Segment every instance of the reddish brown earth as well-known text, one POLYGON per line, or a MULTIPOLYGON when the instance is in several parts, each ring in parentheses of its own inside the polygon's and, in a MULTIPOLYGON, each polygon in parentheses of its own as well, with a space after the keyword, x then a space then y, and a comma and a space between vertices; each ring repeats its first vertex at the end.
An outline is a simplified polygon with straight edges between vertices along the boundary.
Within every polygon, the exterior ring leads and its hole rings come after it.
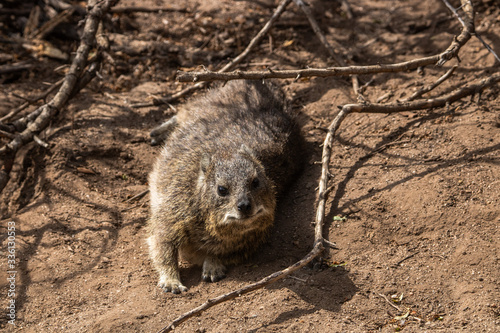
MULTIPOLYGON (((327 127, 341 105, 357 101, 347 78, 318 78, 280 81, 301 121, 312 154, 303 173, 280 203, 275 229, 268 244, 250 262, 231 268, 225 280, 214 284, 200 282, 201 268, 183 264, 181 274, 190 291, 180 296, 162 292, 156 285, 157 277, 148 260, 144 228, 148 215, 148 196, 130 204, 127 199, 147 189, 147 175, 159 149, 149 145, 149 130, 175 112, 170 107, 132 108, 131 104, 150 101, 152 96, 170 93, 188 85, 173 81, 177 69, 219 68, 242 50, 270 16, 277 1, 204 1, 196 7, 195 1, 135 1, 136 5, 171 5, 191 11, 114 15, 108 26, 115 66, 106 63, 97 79, 71 101, 41 138, 49 144, 49 149, 31 143, 20 151, 8 185, 0 196, 1 224, 0 288, 3 314, 7 303, 7 251, 9 222, 15 222, 16 276, 15 285, 16 329, 2 313, 0 328, 10 331, 41 332, 155 332, 183 313, 214 297, 258 280, 301 259, 312 248, 316 190, 320 172, 321 145, 327 127)), ((341 249, 327 251, 323 265, 304 268, 275 284, 215 307, 177 327, 178 332, 368 332, 373 331, 500 332, 500 231, 500 88, 496 86, 471 99, 467 98, 445 108, 387 115, 354 113, 346 118, 334 143, 331 165, 333 187, 327 205, 325 235, 341 249)), ((331 43, 354 64, 390 63, 440 53, 462 28, 440 1, 399 1, 349 0, 356 18, 350 21, 336 1, 311 1, 316 17, 331 43)), ((415 71, 362 77, 362 84, 372 80, 363 95, 371 102, 390 92, 389 103, 407 97, 418 88, 432 83, 453 65, 460 65, 453 77, 428 96, 435 96, 498 71, 498 63, 475 37, 460 51, 460 63, 453 59, 442 68, 426 68, 423 75, 415 71)), ((332 65, 301 11, 293 3, 241 69, 326 67, 332 65)), ((63 62, 26 56, 36 68, 2 84, 0 91, 0 116, 23 102, 12 93, 31 96, 41 91, 43 81, 54 82, 60 78, 53 70, 63 62)), ((476 28, 496 52, 500 53, 500 10, 495 1, 476 1, 476 28)), ((121 1, 120 6, 133 5, 134 1, 121 1)))

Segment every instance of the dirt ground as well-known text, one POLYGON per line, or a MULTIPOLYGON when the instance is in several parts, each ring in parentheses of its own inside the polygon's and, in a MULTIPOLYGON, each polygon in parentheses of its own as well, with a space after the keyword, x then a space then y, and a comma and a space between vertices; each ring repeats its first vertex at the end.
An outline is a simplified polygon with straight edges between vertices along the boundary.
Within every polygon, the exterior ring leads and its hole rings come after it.
MULTIPOLYGON (((311 152, 306 168, 279 204, 274 232, 259 254, 245 264, 230 268, 227 278, 215 284, 201 282, 201 269, 183 262, 181 275, 189 291, 181 296, 163 292, 156 286, 157 276, 148 259, 144 228, 148 215, 149 196, 133 202, 124 201, 147 189, 147 175, 160 148, 149 145, 149 130, 173 114, 176 105, 145 108, 130 107, 191 85, 174 82, 176 70, 217 69, 241 52, 272 14, 278 1, 129 1, 121 1, 119 6, 168 6, 189 11, 113 15, 107 25, 115 64, 105 63, 99 77, 75 97, 41 137, 50 147, 28 144, 19 154, 8 185, 0 195, 1 223, 0 288, 3 314, 10 298, 15 300, 16 312, 15 329, 5 314, 0 317, 0 330, 32 332, 155 332, 185 312, 214 297, 256 281, 301 259, 312 247, 317 183, 320 175, 321 143, 339 105, 356 102, 349 78, 319 78, 280 81, 297 113, 311 152), (7 254, 8 226, 15 226, 16 273, 14 298, 8 297, 7 254)), ((216 306, 176 328, 175 332, 500 332, 500 324, 500 222, 500 90, 497 85, 481 94, 455 103, 446 108, 393 114, 351 114, 343 123, 334 144, 331 165, 332 179, 324 234, 340 248, 326 251, 323 264, 301 269, 289 277, 263 289, 216 306)), ((393 63, 443 52, 462 27, 439 0, 403 1, 349 0, 355 19, 349 19, 339 1, 311 0, 313 11, 329 41, 350 64, 393 63)), ((433 83, 453 65, 459 66, 454 75, 428 96, 436 96, 499 70, 498 63, 475 37, 460 52, 460 64, 455 58, 442 68, 428 67, 425 71, 361 76, 362 84, 369 82, 363 96, 371 103, 390 92, 383 101, 392 102, 409 96, 418 88, 433 83)), ((333 66, 302 12, 292 3, 266 38, 239 68, 253 70, 333 66)), ((32 96, 44 89, 43 82, 55 82, 61 77, 55 69, 65 62, 24 53, 20 55, 35 65, 33 69, 3 81, 0 90, 0 117, 24 102, 12 94, 32 96)), ((500 9, 497 1, 476 1, 476 27, 486 41, 500 54, 500 9)), ((53 43, 73 50, 78 41, 66 42, 53 35, 53 43)), ((10 45, 0 44, 2 53, 21 52, 10 45)))

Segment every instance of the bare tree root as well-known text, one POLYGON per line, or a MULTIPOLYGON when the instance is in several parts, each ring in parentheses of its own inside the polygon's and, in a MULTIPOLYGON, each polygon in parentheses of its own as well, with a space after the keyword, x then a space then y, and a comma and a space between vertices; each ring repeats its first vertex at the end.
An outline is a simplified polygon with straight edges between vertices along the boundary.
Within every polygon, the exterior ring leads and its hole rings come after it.
POLYGON ((17 121, 13 124, 15 130, 19 132, 12 141, 0 149, 0 156, 2 156, 2 167, 0 171, 0 192, 5 187, 9 179, 9 174, 17 151, 24 145, 32 141, 37 134, 44 130, 55 115, 66 105, 70 98, 89 82, 99 62, 94 63, 94 69, 90 69, 84 72, 87 64, 87 60, 90 50, 94 47, 95 37, 100 20, 118 0, 110 0, 100 1, 94 0, 89 2, 87 9, 88 12, 82 37, 74 59, 61 87, 52 100, 37 109, 27 116, 17 121))

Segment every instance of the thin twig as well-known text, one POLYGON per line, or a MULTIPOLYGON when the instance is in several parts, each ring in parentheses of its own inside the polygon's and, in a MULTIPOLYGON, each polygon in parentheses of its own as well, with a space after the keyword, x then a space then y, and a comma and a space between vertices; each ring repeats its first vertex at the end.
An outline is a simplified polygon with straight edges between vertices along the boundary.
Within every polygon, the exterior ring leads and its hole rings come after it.
POLYGON ((34 141, 39 145, 47 149, 49 146, 49 144, 48 144, 44 141, 40 139, 37 135, 34 135, 33 138, 34 141))
MULTIPOLYGON (((483 45, 496 59, 496 60, 500 62, 500 57, 496 53, 484 40, 477 31, 473 31, 473 34, 483 45)), ((463 26, 467 25, 466 24, 466 23, 461 17, 458 13, 458 11, 446 0, 442 0, 442 1, 448 8, 457 18, 462 25, 463 26)), ((468 0, 463 0, 461 1, 462 5, 462 8, 467 7, 467 8, 463 11, 468 10, 472 7, 472 3, 468 0)))
POLYGON ((343 60, 335 51, 326 38, 314 17, 308 4, 307 4, 302 0, 293 0, 296 5, 303 11, 307 18, 314 32, 320 41, 327 50, 331 58, 335 61, 337 65, 341 66, 345 66, 345 62, 343 60))
POLYGON ((500 62, 500 58, 498 54, 489 46, 479 34, 476 31, 475 36, 483 45, 496 59, 499 63, 500 62))
POLYGON ((385 295, 378 293, 377 295, 384 299, 387 303, 397 310, 399 313, 403 312, 403 311, 389 300, 385 295))
POLYGON ((326 246, 330 248, 335 250, 339 250, 339 249, 336 244, 337 243, 334 243, 325 238, 322 239, 324 240, 322 240, 325 246, 326 246))
POLYGON ((289 275, 288 278, 291 278, 301 282, 306 283, 307 281, 307 280, 296 277, 292 275, 289 275))
POLYGON ((421 251, 417 251, 417 252, 411 254, 402 259, 393 265, 393 267, 397 267, 398 266, 405 261, 413 257, 421 251))
POLYGON ((417 91, 408 98, 407 101, 412 101, 416 99, 421 97, 422 95, 431 91, 434 89, 450 77, 454 72, 458 66, 454 65, 456 66, 451 67, 444 75, 439 78, 436 82, 429 86, 423 88, 417 91))
POLYGON ((18 63, 10 65, 4 65, 0 66, 0 75, 8 74, 20 71, 28 70, 34 67, 34 66, 35 65, 24 62, 20 63, 18 63))
POLYGON ((127 203, 130 202, 141 199, 143 197, 148 193, 149 193, 149 189, 148 189, 144 191, 124 201, 125 202, 127 203))
POLYGON ((25 103, 24 103, 1 118, 0 117, 0 122, 5 122, 5 121, 10 119, 18 113, 23 110, 30 105, 33 104, 42 99, 44 99, 51 93, 55 90, 60 87, 64 80, 65 79, 62 79, 51 85, 48 89, 39 95, 33 98, 27 98, 25 103))
MULTIPOLYGON (((218 73, 226 72, 233 69, 238 64, 242 61, 261 40, 271 28, 276 20, 278 19, 292 0, 282 0, 269 20, 264 26, 250 42, 243 52, 218 71, 218 73)), ((151 102, 132 105, 133 108, 147 107, 167 104, 176 100, 201 88, 205 87, 206 82, 200 82, 198 83, 170 96, 160 99, 156 99, 151 102)), ((197 80, 193 78, 192 82, 196 82, 197 80)))
MULTIPOLYGON (((462 25, 464 28, 466 25, 465 21, 461 18, 456 9, 446 0, 442 0, 442 1, 448 8, 454 14, 458 20, 462 25)), ((461 1, 462 5, 463 6, 466 2, 467 4, 468 0, 462 1, 464 0, 461 1)))

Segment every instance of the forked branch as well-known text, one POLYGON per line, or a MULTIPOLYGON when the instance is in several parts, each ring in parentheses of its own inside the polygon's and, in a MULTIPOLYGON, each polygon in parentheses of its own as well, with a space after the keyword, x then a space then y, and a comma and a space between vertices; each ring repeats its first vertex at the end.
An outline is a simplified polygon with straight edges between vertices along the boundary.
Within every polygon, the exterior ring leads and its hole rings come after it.
POLYGON ((314 68, 294 70, 241 71, 236 71, 225 73, 221 73, 209 71, 197 72, 177 72, 177 80, 181 82, 212 81, 219 80, 225 81, 239 79, 270 79, 274 78, 285 79, 290 78, 295 79, 307 77, 323 77, 342 76, 372 74, 413 70, 417 68, 432 65, 442 66, 451 59, 457 56, 462 46, 468 42, 475 30, 473 22, 474 18, 474 13, 469 0, 462 0, 463 8, 466 16, 463 20, 462 30, 460 34, 454 37, 448 48, 444 51, 438 54, 431 56, 393 64, 382 64, 362 66, 335 67, 315 69, 314 68))

